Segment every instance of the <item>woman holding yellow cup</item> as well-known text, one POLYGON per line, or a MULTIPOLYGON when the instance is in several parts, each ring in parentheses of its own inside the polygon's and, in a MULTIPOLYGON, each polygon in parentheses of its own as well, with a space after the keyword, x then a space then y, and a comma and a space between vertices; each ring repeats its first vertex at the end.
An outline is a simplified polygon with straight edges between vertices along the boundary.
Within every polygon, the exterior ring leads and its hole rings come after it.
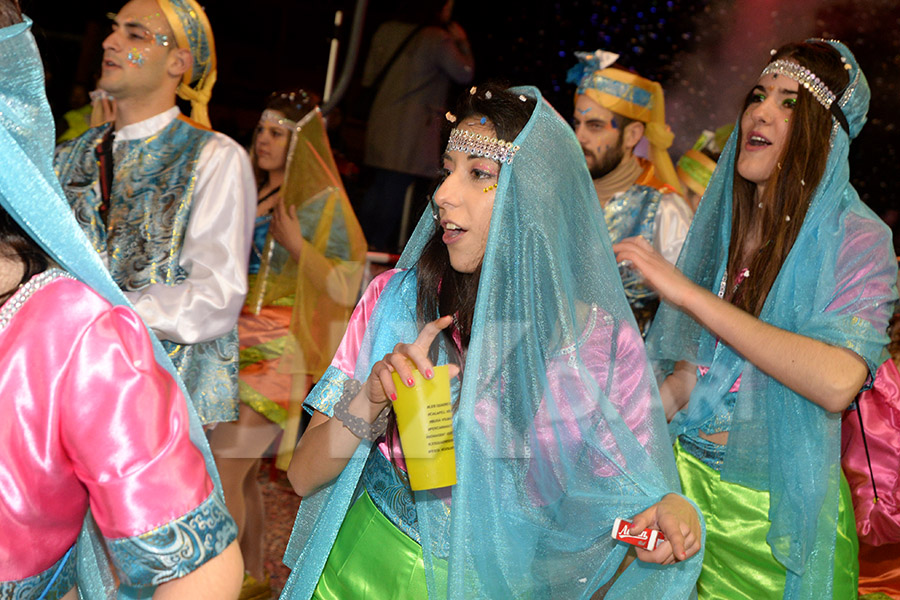
POLYGON ((511 90, 491 86, 471 89, 447 118, 452 128, 444 155, 442 181, 396 269, 376 278, 362 297, 331 366, 305 402, 314 416, 295 452, 288 477, 304 499, 284 561, 294 568, 282 598, 588 598, 619 572, 627 548, 609 538, 616 517, 633 518, 634 529, 660 528, 668 540, 621 571, 612 588, 624 595, 639 587, 647 597, 688 598, 699 569, 702 528, 695 509, 677 493, 678 481, 655 381, 624 294, 591 181, 572 131, 534 87, 511 90), (416 466, 431 467, 449 451, 455 459, 455 477, 417 482, 416 466), (410 402, 426 424, 414 450, 404 408, 410 402), (403 397, 414 390, 421 391, 417 403, 403 397), (676 563, 664 570, 647 562, 676 563))

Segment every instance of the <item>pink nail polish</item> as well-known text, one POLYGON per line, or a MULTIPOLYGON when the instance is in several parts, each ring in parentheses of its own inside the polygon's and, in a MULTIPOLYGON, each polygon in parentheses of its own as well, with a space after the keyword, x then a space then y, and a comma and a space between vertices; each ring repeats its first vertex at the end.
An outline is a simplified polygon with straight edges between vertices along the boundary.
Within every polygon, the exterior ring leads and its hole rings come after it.
POLYGON ((426 379, 429 379, 433 378, 434 374, 432 370, 431 369, 427 369, 424 374, 426 379))
POLYGON ((413 387, 415 383, 414 379, 412 378, 408 378, 407 380, 407 384, 409 387, 413 387))
POLYGON ((397 400, 397 396, 396 393, 391 393, 390 395, 390 399, 393 401, 395 401, 397 400))

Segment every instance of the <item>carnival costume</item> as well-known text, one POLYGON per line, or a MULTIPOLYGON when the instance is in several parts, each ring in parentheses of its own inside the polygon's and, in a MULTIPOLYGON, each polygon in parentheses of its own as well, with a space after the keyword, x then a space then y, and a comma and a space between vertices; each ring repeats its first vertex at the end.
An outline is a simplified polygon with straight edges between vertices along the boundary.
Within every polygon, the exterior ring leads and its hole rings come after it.
MULTIPOLYGON (((304 498, 284 560, 292 569, 283 599, 376 597, 483 598, 587 598, 615 574, 627 550, 609 538, 615 517, 631 517, 678 488, 658 395, 631 312, 623 295, 605 226, 599 219, 593 187, 572 130, 532 87, 512 91, 538 100, 536 108, 500 168, 469 344, 464 354, 463 375, 450 386, 456 408, 453 421, 458 484, 446 489, 410 492, 399 445, 363 440, 337 479, 304 498)), ((373 364, 400 343, 414 340, 423 324, 416 318, 417 262, 436 225, 428 213, 421 220, 396 269, 374 279, 355 311, 334 361, 307 400, 307 406, 330 416, 349 379, 367 380, 373 364)), ((606 598, 633 598, 637 588, 645 598, 689 598, 701 558, 695 557, 666 569, 636 561, 620 576, 606 598)), ((442 345, 436 365, 449 361, 447 349, 442 345)))
POLYGON ((0 360, 6 365, 0 387, 0 400, 6 415, 0 435, 0 598, 61 598, 77 583, 82 599, 114 599, 116 592, 107 552, 123 586, 151 587, 188 574, 225 549, 236 538, 237 528, 226 510, 215 469, 200 423, 164 350, 135 313, 74 220, 52 169, 53 121, 44 90, 44 73, 27 17, 23 23, 0 30, 0 83, 5 101, 0 112, 0 147, 5 163, 17 168, 0 170, 0 204, 59 267, 42 272, 20 287, 0 309, 0 360))
MULTIPOLYGON (((577 85, 576 99, 583 94, 614 113, 644 123, 644 134, 650 145, 650 161, 634 157, 640 168, 627 164, 622 167, 634 170, 634 177, 623 191, 615 193, 602 209, 613 245, 632 236, 642 236, 672 264, 676 261, 691 221, 692 211, 680 195, 681 185, 667 151, 675 137, 665 122, 665 107, 663 91, 659 84, 624 70, 611 67, 619 55, 598 50, 592 53, 575 52, 580 62, 569 70, 566 81, 577 85)), ((658 296, 635 271, 623 270, 623 283, 628 300, 642 329, 646 330, 658 304, 658 296)))
POLYGON ((298 263, 269 233, 269 217, 257 218, 251 262, 251 289, 239 321, 241 348, 240 399, 258 412, 286 429, 276 464, 286 470, 296 441, 304 387, 291 379, 310 375, 316 382, 329 366, 359 293, 365 258, 366 242, 344 189, 332 154, 321 112, 316 107, 297 124, 283 117, 277 120, 292 132, 285 168, 285 181, 281 189, 287 209, 297 211, 303 238, 303 246, 298 263))
POLYGON ((191 0, 167 0, 159 2, 180 46, 191 50, 195 66, 179 85, 177 94, 192 100, 192 115, 206 122, 199 123, 183 117, 177 107, 114 131, 112 123, 97 127, 57 148, 54 166, 77 219, 97 251, 104 255, 113 277, 147 323, 161 339, 186 384, 203 424, 238 419, 238 343, 236 321, 247 292, 246 277, 256 189, 246 151, 225 135, 209 130, 205 107, 215 75, 214 39, 202 12, 191 0), (103 193, 104 169, 97 156, 112 135, 112 189, 103 193))
MULTIPOLYGON (((679 438, 678 463, 686 493, 703 506, 702 494, 722 494, 712 500, 707 543, 707 559, 698 586, 701 598, 761 597, 759 590, 766 590, 766 598, 782 593, 786 599, 855 597, 853 574, 855 535, 849 498, 840 474, 840 416, 830 413, 757 369, 687 315, 666 304, 660 310, 648 336, 648 351, 662 373, 671 372, 674 361, 684 360, 703 367, 688 404, 671 422, 670 432, 679 438), (699 438, 698 432, 729 431, 727 446, 720 446, 699 438), (843 569, 846 588, 834 587, 835 569, 843 569), (737 559, 727 553, 738 549, 737 559)), ((835 101, 849 122, 846 131, 835 118, 826 167, 796 240, 768 294, 759 318, 768 324, 841 348, 848 348, 865 360, 872 376, 885 357, 886 328, 897 293, 895 285, 897 274, 889 229, 861 201, 849 181, 848 148, 866 120, 870 89, 851 52, 841 42, 829 41, 849 68, 850 84, 835 101)), ((723 152, 693 222, 677 267, 696 284, 721 296, 726 274, 732 218, 734 166, 739 142, 737 125, 723 152)), ((776 71, 804 84, 812 81, 784 70, 776 71)))

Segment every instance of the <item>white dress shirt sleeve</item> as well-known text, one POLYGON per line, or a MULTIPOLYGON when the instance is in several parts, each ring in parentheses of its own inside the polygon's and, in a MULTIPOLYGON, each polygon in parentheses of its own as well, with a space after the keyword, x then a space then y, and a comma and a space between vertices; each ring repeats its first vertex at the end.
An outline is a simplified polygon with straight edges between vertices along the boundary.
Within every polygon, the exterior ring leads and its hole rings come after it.
POLYGON ((690 226, 693 214, 689 206, 681 196, 675 193, 667 193, 662 196, 655 220, 654 237, 654 248, 669 262, 675 265, 690 226))

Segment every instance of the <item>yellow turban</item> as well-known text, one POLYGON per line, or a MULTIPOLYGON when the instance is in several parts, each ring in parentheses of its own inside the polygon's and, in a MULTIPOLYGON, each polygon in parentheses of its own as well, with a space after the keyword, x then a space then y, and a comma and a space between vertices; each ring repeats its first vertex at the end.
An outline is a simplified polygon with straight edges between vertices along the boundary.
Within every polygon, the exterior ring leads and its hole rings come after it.
POLYGON ((192 110, 190 118, 207 127, 211 127, 207 108, 217 76, 215 47, 212 29, 205 13, 199 4, 194 0, 158 0, 161 9, 174 33, 177 46, 190 50, 192 57, 192 69, 185 74, 176 91, 180 98, 190 101, 192 110))

